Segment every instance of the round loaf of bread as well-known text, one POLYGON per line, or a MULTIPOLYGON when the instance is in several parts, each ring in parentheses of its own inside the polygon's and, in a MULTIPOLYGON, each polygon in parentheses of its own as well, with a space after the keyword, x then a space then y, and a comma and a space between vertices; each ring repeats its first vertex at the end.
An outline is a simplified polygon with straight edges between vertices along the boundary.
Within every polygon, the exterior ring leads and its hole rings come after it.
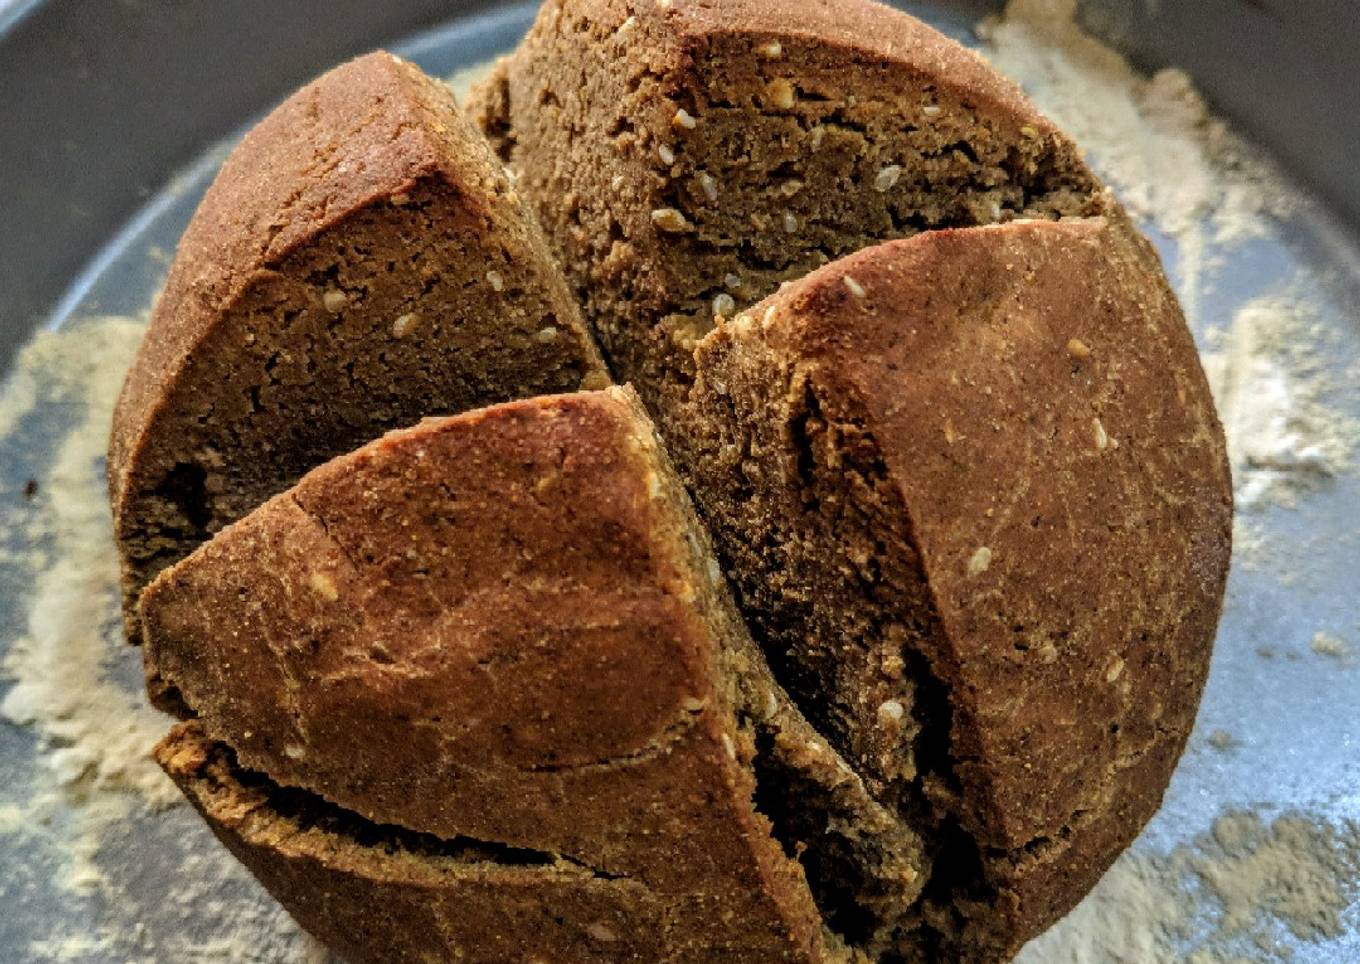
POLYGON ((911 18, 866 0, 552 0, 470 108, 515 182, 434 85, 391 57, 366 58, 297 95, 240 148, 194 222, 119 410, 110 473, 130 598, 157 571, 139 607, 150 686, 184 717, 157 756, 219 835, 308 929, 354 960, 1003 961, 1082 897, 1156 809, 1194 718, 1227 575, 1232 504, 1223 439, 1189 333, 1155 255, 1066 138, 981 60, 911 18), (636 387, 518 400, 372 437, 421 417, 605 380, 577 311, 579 301, 613 371, 636 387))

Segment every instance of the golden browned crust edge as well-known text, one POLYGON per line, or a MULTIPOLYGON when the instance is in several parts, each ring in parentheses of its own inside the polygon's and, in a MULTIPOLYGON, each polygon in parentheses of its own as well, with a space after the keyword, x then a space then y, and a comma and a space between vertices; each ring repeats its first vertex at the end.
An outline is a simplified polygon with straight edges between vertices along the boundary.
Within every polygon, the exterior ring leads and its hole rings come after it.
MULTIPOLYGON (((979 61, 970 65, 968 58, 938 58, 929 36, 921 36, 921 51, 909 61, 928 70, 949 70, 948 84, 966 95, 990 102, 1009 113, 1031 108, 1013 85, 991 83, 997 77, 979 61)), ((1159 747, 1130 767, 1130 806, 1112 811, 1124 827, 1136 829, 1157 806, 1162 788, 1188 731, 1188 722, 1176 721, 1168 729, 1179 734, 1179 742, 1171 735, 1174 753, 1159 747)), ((878 38, 899 15, 875 4, 852 7, 857 16, 844 20, 816 16, 793 32, 852 48, 856 55, 893 58, 899 55, 892 47, 862 43, 860 29, 878 38)), ((1073 889, 1071 868, 1076 866, 1075 880, 1094 880, 1107 861, 1103 855, 1084 861, 1078 857, 1063 858, 1069 862, 1052 866, 1042 857, 1024 860, 1024 872, 1037 880, 1043 872, 1055 892, 1045 897, 1029 897, 1027 903, 1051 908, 1069 900, 1067 892, 1073 889)), ((725 16, 718 19, 705 9, 682 4, 670 14, 643 3, 638 9, 643 16, 673 17, 679 25, 677 51, 682 52, 707 41, 715 32, 727 29, 725 16)), ((791 32, 775 6, 768 3, 734 3, 729 9, 736 9, 741 31, 789 36, 791 32)), ((855 262, 855 270, 871 274, 878 268, 870 257, 855 262)), ((1056 130, 1036 112, 1036 126, 1049 133, 1056 130)), ((843 10, 840 4, 815 5, 818 12, 843 10)), ((1205 567, 1206 579, 1215 577, 1214 566, 1205 567)), ((1197 687, 1190 703, 1190 716, 1199 693, 1197 687)), ((1036 908, 1028 907, 1018 913, 1033 914, 1036 908)), ((960 49, 949 43, 950 55, 960 49)), ((1220 580, 1217 597, 1221 600, 1222 585, 1220 580)))
MULTIPOLYGON (((647 58, 653 70, 682 67, 694 56, 720 38, 745 35, 753 42, 803 39, 854 61, 897 66, 975 104, 981 111, 1010 119, 1017 133, 1022 125, 1066 139, 1056 126, 1033 105, 1017 84, 993 69, 981 55, 961 45, 909 14, 873 0, 800 0, 795 10, 779 0, 723 0, 717 3, 694 0, 566 0, 592 21, 617 24, 632 16, 646 31, 653 48, 636 54, 647 58)), ((541 22, 553 19, 564 2, 546 2, 539 15, 541 22)), ((480 85, 470 100, 470 112, 488 91, 480 85)), ((515 53, 504 59, 502 69, 516 69, 515 53)))
POLYGON ((158 399, 192 348, 253 270, 276 263, 292 250, 369 203, 410 187, 417 179, 435 172, 448 173, 444 146, 431 134, 432 103, 415 68, 381 50, 339 66, 297 91, 251 130, 227 159, 183 235, 166 285, 154 308, 151 323, 118 400, 110 446, 109 480, 112 502, 120 503, 127 463, 158 399), (354 100, 360 126, 327 144, 307 142, 333 133, 317 126, 329 120, 316 102, 323 92, 332 97, 343 89, 354 100), (378 115, 366 116, 374 99, 394 111, 391 125, 372 126, 378 115), (408 128, 420 137, 399 144, 386 136, 388 126, 408 128), (363 175, 353 173, 361 160, 363 175))

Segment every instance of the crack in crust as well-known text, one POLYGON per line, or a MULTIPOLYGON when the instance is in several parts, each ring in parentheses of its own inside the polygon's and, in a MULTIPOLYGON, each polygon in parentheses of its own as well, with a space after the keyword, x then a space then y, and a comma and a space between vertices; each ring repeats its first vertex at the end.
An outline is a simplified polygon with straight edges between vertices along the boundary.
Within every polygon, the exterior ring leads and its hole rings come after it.
POLYGON ((201 794, 231 796, 233 820, 245 821, 255 817, 259 823, 273 824, 279 829, 270 835, 277 844, 312 833, 343 838, 346 845, 391 855, 398 853, 474 866, 483 865, 559 874, 576 873, 602 881, 633 880, 632 876, 595 867, 573 855, 521 847, 465 836, 445 838, 395 825, 377 823, 302 788, 281 786, 265 775, 242 767, 228 744, 212 740, 199 720, 178 723, 156 748, 155 756, 176 778, 202 781, 201 794))
POLYGON ((157 573, 320 463, 423 416, 450 413, 513 398, 607 384, 604 366, 534 220, 474 127, 456 112, 448 89, 407 64, 380 51, 340 67, 299 91, 252 130, 228 158, 182 238, 169 279, 119 398, 110 439, 108 481, 121 564, 127 634, 136 643, 135 600, 157 573))

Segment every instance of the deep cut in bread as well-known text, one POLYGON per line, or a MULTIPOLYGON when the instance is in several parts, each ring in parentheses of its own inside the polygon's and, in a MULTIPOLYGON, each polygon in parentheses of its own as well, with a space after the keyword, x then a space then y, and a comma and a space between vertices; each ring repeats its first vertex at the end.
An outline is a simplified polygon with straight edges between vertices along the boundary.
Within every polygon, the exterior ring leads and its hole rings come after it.
POLYGON ((862 251, 792 284, 710 334, 698 348, 696 387, 673 421, 709 526, 777 676, 881 799, 919 816, 916 828, 931 849, 937 874, 925 887, 923 912, 937 932, 927 959, 1001 960, 1076 903, 1155 811, 1193 722, 1220 610, 1230 551, 1231 491, 1221 431, 1189 332, 1154 262, 1127 229, 1078 218, 929 233, 862 251), (885 708, 910 725, 884 728, 885 708))
POLYGON ((1069 141, 981 58, 905 14, 865 0, 725 0, 718 4, 689 0, 553 0, 544 4, 526 39, 473 94, 468 104, 535 207, 618 377, 634 382, 665 434, 668 405, 661 399, 680 393, 692 378, 692 349, 718 315, 729 315, 821 265, 879 241, 935 228, 982 224, 1022 216, 1049 217, 1086 212, 1103 204, 1099 187, 1069 141))
MULTIPOLYGON (((195 740, 230 747, 233 766, 258 774, 256 782, 314 795, 357 822, 533 853, 546 865, 588 867, 597 879, 636 882, 649 898, 641 918, 629 921, 624 905, 603 926, 628 929, 631 944, 594 948, 595 955, 622 960, 630 947, 647 960, 815 960, 848 958, 846 945, 886 954, 920 925, 916 898, 929 875, 921 843, 906 821, 871 798, 862 782, 792 706, 739 621, 705 537, 641 407, 625 389, 511 403, 398 432, 319 468, 157 578, 142 601, 147 664, 195 715, 195 740)), ((306 889, 323 886, 325 870, 225 820, 221 795, 165 749, 160 757, 232 847, 300 920, 337 947, 361 948, 360 959, 381 961, 383 947, 408 946, 368 909, 318 911, 306 889)), ((442 909, 476 960, 496 960, 492 948, 532 943, 532 918, 475 943, 479 916, 461 917, 451 898, 442 909)), ((343 845, 367 870, 340 872, 345 889, 409 886, 388 871, 379 851, 350 840, 343 845)), ((598 920, 574 917, 558 926, 588 936, 598 920)), ((592 959, 569 942, 553 959, 592 959)))
POLYGON ((229 850, 284 903, 298 922, 348 961, 414 962, 461 961, 477 964, 524 961, 652 960, 659 937, 667 932, 664 912, 653 894, 639 882, 597 873, 562 858, 465 841, 449 841, 369 823, 304 793, 282 789, 237 766, 229 749, 208 739, 197 723, 180 723, 154 751, 157 759, 229 850))
POLYGON ((109 454, 109 480, 129 618, 140 590, 157 572, 321 462, 423 416, 455 412, 511 398, 608 384, 601 362, 537 227, 482 138, 456 111, 448 88, 393 56, 378 52, 337 68, 292 96, 249 133, 230 156, 188 228, 117 406, 109 454))

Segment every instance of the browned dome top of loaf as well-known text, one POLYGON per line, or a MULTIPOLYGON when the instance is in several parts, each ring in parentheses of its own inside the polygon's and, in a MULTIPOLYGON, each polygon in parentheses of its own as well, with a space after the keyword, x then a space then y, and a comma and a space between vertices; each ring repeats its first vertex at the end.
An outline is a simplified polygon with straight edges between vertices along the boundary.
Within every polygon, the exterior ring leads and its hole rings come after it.
POLYGON ((1058 133, 1057 127, 1036 109, 1016 84, 995 70, 984 58, 916 18, 882 3, 835 0, 800 0, 795 16, 782 0, 572 0, 563 6, 575 6, 603 24, 617 24, 631 16, 648 28, 648 44, 629 51, 635 57, 648 59, 652 65, 683 66, 726 37, 747 37, 753 41, 752 56, 761 56, 759 40, 798 40, 866 66, 905 69, 944 90, 952 91, 983 112, 1013 119, 1017 130, 1022 123, 1040 133, 1058 133))
POLYGON ((219 315, 255 274, 278 264, 292 251, 374 200, 402 192, 430 175, 464 187, 463 204, 477 206, 493 193, 501 168, 470 124, 447 124, 453 109, 452 94, 413 65, 381 50, 338 67, 294 93, 247 134, 224 164, 181 239, 176 258, 145 339, 118 401, 110 450, 110 486, 116 502, 121 493, 125 463, 187 356, 219 315), (455 165, 452 158, 484 156, 487 163, 455 165), (348 127, 337 127, 336 118, 347 118, 348 127))

